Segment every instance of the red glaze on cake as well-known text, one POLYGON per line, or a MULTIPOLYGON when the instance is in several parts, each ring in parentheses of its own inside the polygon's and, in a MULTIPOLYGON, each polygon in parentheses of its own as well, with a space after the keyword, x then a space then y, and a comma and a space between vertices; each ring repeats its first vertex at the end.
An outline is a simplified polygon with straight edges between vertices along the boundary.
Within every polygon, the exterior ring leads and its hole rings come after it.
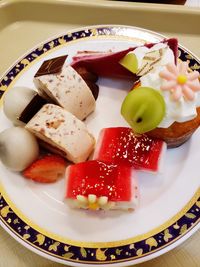
POLYGON ((138 187, 137 182, 134 171, 127 166, 93 160, 93 161, 84 162, 69 166, 66 173, 67 178, 66 199, 71 200, 71 204, 80 208, 99 209, 134 209, 138 198, 138 187))
POLYGON ((127 166, 142 170, 147 171, 155 172, 160 171, 162 155, 166 148, 166 144, 161 140, 149 137, 145 135, 136 135, 132 132, 131 128, 125 127, 118 127, 114 128, 106 128, 101 131, 100 135, 94 155, 94 160, 100 160, 108 162, 112 162, 118 164, 123 164, 127 166))
MULTIPOLYGON (((75 70, 81 67, 85 68, 89 71, 99 76, 109 77, 130 79, 137 80, 137 76, 129 71, 119 64, 119 61, 128 53, 132 51, 138 47, 137 45, 136 47, 132 47, 118 52, 99 52, 85 51, 77 54, 77 55, 73 57, 73 61, 71 65, 75 70)), ((166 43, 170 47, 173 52, 175 57, 175 61, 176 61, 178 53, 178 43, 177 39, 173 38, 169 38, 171 39, 164 39, 161 43, 166 43)), ((157 43, 148 43, 150 44, 145 44, 146 47, 150 48, 157 43)))

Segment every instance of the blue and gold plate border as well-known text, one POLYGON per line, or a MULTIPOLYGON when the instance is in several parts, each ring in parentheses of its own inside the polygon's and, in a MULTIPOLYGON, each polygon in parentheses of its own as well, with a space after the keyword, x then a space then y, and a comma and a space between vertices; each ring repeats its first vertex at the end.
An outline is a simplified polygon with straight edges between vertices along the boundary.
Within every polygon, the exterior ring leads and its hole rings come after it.
MULTIPOLYGON (((43 253, 68 262, 70 261, 80 263, 103 264, 108 263, 121 262, 138 259, 154 253, 161 250, 175 242, 182 237, 200 223, 200 190, 198 190, 190 201, 179 213, 163 225, 147 234, 139 237, 112 243, 91 243, 87 244, 68 241, 63 241, 33 225, 17 211, 8 198, 1 185, 0 190, 0 215, 1 223, 17 237, 27 244, 43 253)), ((115 36, 119 36, 134 37, 134 28, 114 26, 103 26, 95 27, 74 31, 54 39, 41 45, 29 53, 16 63, 14 67, 7 72, 0 81, 0 98, 18 75, 24 71, 26 67, 33 63, 38 57, 42 56, 53 49, 66 44, 72 41, 88 38, 106 36, 110 37, 115 36), (133 35, 130 34, 132 29, 133 35), (128 28, 128 34, 126 32, 128 28)), ((185 49, 179 46, 179 58, 184 61, 187 60, 191 69, 194 69, 200 72, 200 64, 197 58, 185 49)))

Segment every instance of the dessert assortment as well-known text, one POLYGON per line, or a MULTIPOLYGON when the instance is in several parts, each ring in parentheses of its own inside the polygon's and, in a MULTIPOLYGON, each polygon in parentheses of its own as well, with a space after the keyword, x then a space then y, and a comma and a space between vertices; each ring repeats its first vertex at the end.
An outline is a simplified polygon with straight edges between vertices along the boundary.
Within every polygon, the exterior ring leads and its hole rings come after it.
POLYGON ((5 93, 3 109, 6 116, 15 125, 11 128, 4 130, 0 135, 0 157, 3 164, 13 171, 21 171, 24 178, 43 183, 52 183, 65 176, 66 186, 65 201, 69 207, 94 210, 134 210, 139 204, 139 194, 137 170, 154 173, 162 172, 166 148, 181 146, 200 125, 200 91, 199 72, 189 69, 187 62, 181 62, 178 58, 178 44, 177 39, 171 38, 158 42, 130 48, 119 52, 78 51, 70 64, 67 60, 68 56, 64 55, 44 61, 33 77, 35 88, 15 87, 5 93), (117 127, 103 128, 100 133, 97 142, 86 126, 85 119, 93 112, 98 104, 99 87, 97 83, 99 77, 131 79, 132 85, 121 105, 121 115, 128 124, 126 128, 121 125, 117 127))

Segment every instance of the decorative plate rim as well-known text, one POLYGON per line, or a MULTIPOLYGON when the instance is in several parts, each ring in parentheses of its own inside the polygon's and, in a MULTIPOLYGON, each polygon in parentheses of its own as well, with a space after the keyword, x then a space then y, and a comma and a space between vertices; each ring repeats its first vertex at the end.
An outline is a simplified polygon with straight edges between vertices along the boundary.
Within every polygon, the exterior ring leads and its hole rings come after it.
MULTIPOLYGON (((131 265, 135 260, 140 259, 143 261, 150 255, 156 257, 157 252, 169 247, 190 232, 195 227, 200 227, 200 190, 199 188, 190 201, 186 204, 184 208, 169 220, 162 225, 141 236, 113 242, 78 242, 61 238, 31 223, 28 218, 21 213, 10 200, 2 185, 0 183, 0 223, 4 225, 4 229, 8 229, 8 232, 12 231, 16 238, 20 238, 24 244, 34 247, 43 254, 49 255, 56 259, 62 259, 62 262, 69 264, 74 262, 78 263, 105 264, 123 262, 129 262, 131 265)), ((4 74, 0 80, 0 98, 2 99, 3 93, 11 87, 12 81, 15 81, 33 63, 42 56, 46 56, 48 52, 52 52, 52 49, 58 49, 62 45, 76 41, 91 38, 120 38, 135 38, 130 34, 137 30, 146 32, 160 39, 165 37, 157 33, 142 28, 119 25, 98 25, 71 30, 58 37, 52 38, 36 46, 15 62, 13 66, 4 74), (128 29, 128 34, 123 33, 128 29)), ((200 63, 197 57, 188 50, 179 45, 180 57, 189 60, 190 67, 200 71, 200 63)))

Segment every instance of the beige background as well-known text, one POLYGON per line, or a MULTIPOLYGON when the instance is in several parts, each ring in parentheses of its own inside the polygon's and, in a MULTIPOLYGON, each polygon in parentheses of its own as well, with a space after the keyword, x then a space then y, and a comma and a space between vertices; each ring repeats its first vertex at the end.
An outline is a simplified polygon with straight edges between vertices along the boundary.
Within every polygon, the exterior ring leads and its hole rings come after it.
MULTIPOLYGON (((39 256, 33 253, 21 245, 8 235, 4 230, 0 228, 0 267, 28 267, 58 267, 63 265, 54 263, 39 256)), ((145 263, 138 265, 138 267, 196 267, 200 267, 200 231, 199 231, 181 245, 175 249, 155 259, 145 263)), ((186 5, 196 6, 200 7, 200 0, 187 0, 186 5)))

